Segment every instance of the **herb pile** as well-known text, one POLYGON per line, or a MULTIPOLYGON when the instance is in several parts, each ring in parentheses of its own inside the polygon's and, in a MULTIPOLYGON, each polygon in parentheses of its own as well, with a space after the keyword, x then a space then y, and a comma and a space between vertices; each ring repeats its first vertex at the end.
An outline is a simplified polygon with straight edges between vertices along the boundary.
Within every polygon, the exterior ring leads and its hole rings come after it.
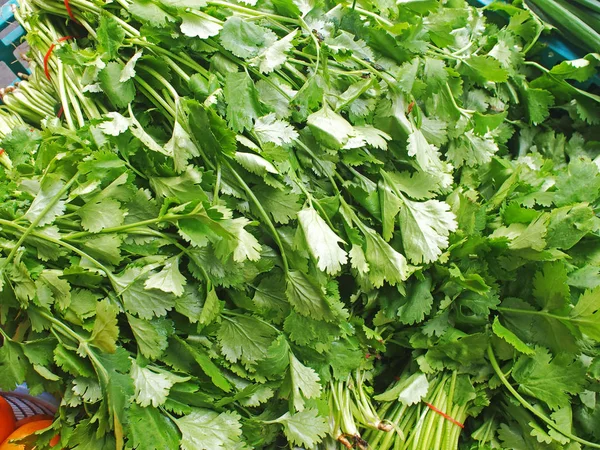
POLYGON ((460 0, 338 3, 286 0, 235 3, 223 0, 136 0, 98 1, 22 0, 16 15, 26 29, 33 74, 15 89, 4 90, 0 124, 3 152, 0 158, 0 334, 0 388, 8 390, 25 380, 34 395, 46 390, 63 398, 56 422, 37 442, 39 449, 59 432, 62 447, 76 449, 344 449, 600 449, 600 223, 595 212, 600 200, 599 150, 600 96, 576 85, 596 75, 600 60, 597 53, 547 69, 530 60, 544 23, 520 5, 494 3, 483 12, 460 0))

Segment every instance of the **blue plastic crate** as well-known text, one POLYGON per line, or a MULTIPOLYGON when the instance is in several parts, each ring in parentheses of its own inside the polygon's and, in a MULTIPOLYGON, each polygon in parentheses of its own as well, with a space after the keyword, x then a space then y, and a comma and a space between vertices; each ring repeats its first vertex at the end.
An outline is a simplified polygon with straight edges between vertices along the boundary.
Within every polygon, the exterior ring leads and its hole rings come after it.
MULTIPOLYGON (((539 62, 545 67, 550 68, 566 60, 574 60, 584 57, 586 53, 575 45, 569 43, 558 37, 554 33, 550 36, 543 36, 539 39, 545 46, 539 54, 539 62)), ((597 75, 583 83, 576 83, 579 88, 586 89, 594 84, 600 87, 600 76, 597 75)), ((490 5, 494 0, 467 0, 471 5, 480 7, 490 5)))
POLYGON ((27 52, 27 44, 21 42, 21 37, 25 34, 25 30, 15 20, 12 7, 17 4, 17 0, 0 0, 0 87, 10 86, 19 81, 18 73, 23 73, 29 71, 27 62, 20 56, 27 52))

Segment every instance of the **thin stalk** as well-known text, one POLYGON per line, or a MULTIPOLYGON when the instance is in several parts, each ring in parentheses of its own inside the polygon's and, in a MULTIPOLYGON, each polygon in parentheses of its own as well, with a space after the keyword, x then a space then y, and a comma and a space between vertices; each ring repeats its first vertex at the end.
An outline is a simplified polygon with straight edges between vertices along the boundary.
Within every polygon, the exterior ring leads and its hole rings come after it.
POLYGON ((569 432, 563 430, 544 414, 524 399, 510 383, 507 379, 502 371, 494 354, 491 346, 488 345, 487 354, 491 364, 496 374, 502 383, 521 405, 557 432, 568 438, 585 446, 587 446, 600 449, 600 444, 591 442, 578 437, 569 432))
POLYGON ((280 250, 284 270, 287 274, 289 271, 289 267, 284 247, 277 230, 263 207, 250 188, 242 178, 226 160, 224 163, 237 181, 255 205, 263 219, 265 224, 270 231, 276 243, 280 250))
POLYGON ((32 221, 30 225, 23 233, 7 257, 4 261, 3 268, 7 266, 11 262, 22 243, 23 243, 29 234, 33 233, 33 231, 38 225, 44 217, 70 188, 76 181, 79 176, 79 172, 77 172, 61 189, 48 203, 36 219, 32 221))

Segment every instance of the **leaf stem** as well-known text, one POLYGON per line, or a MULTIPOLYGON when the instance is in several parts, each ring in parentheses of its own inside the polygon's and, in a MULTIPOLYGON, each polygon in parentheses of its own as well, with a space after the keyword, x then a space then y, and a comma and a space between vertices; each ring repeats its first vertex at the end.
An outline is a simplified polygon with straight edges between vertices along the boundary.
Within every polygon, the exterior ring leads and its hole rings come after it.
POLYGON ((277 230, 273 224, 267 213, 248 185, 245 182, 242 178, 229 163, 230 162, 225 161, 225 165, 230 171, 247 194, 256 206, 266 225, 272 233, 274 239, 280 250, 284 270, 287 274, 289 271, 289 267, 284 247, 277 230))
POLYGON ((583 445, 600 449, 600 445, 583 439, 568 432, 561 430, 560 427, 544 414, 524 399, 509 382, 502 371, 494 354, 491 346, 488 346, 487 350, 487 354, 491 364, 496 374, 504 385, 520 404, 556 431, 566 437, 583 445))
POLYGON ((33 233, 33 231, 38 225, 47 213, 53 208, 55 204, 70 188, 76 181, 80 174, 78 171, 49 202, 36 219, 32 221, 30 225, 23 233, 7 257, 2 266, 2 268, 6 267, 11 262, 22 243, 23 243, 29 234, 33 233))

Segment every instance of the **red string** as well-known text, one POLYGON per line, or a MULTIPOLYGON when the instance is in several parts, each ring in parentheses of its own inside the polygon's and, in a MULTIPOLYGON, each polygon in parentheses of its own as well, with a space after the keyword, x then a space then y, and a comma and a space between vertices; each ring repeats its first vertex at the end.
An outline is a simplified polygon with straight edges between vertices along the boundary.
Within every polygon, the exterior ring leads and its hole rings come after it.
POLYGON ((78 23, 78 22, 73 13, 70 6, 69 1, 70 0, 64 0, 64 4, 67 12, 69 16, 74 22, 78 23))
MULTIPOLYGON (((51 80, 48 66, 49 59, 55 47, 55 43, 52 43, 49 48, 44 57, 43 63, 44 65, 44 72, 46 76, 47 80, 51 80)), ((58 39, 58 43, 63 42, 67 40, 72 39, 72 36, 65 36, 67 37, 62 37, 58 39)))
POLYGON ((64 106, 63 108, 62 104, 58 111, 57 116, 60 119, 63 114, 64 110, 64 106))
POLYGON ((44 57, 43 64, 44 62, 44 72, 46 76, 47 79, 50 80, 50 75, 48 67, 48 62, 51 55, 55 47, 55 43, 52 43, 49 48, 44 57))
POLYGON ((442 411, 437 408, 431 404, 432 403, 425 402, 428 407, 433 411, 439 414, 446 419, 463 429, 464 429, 464 425, 458 421, 442 411))

